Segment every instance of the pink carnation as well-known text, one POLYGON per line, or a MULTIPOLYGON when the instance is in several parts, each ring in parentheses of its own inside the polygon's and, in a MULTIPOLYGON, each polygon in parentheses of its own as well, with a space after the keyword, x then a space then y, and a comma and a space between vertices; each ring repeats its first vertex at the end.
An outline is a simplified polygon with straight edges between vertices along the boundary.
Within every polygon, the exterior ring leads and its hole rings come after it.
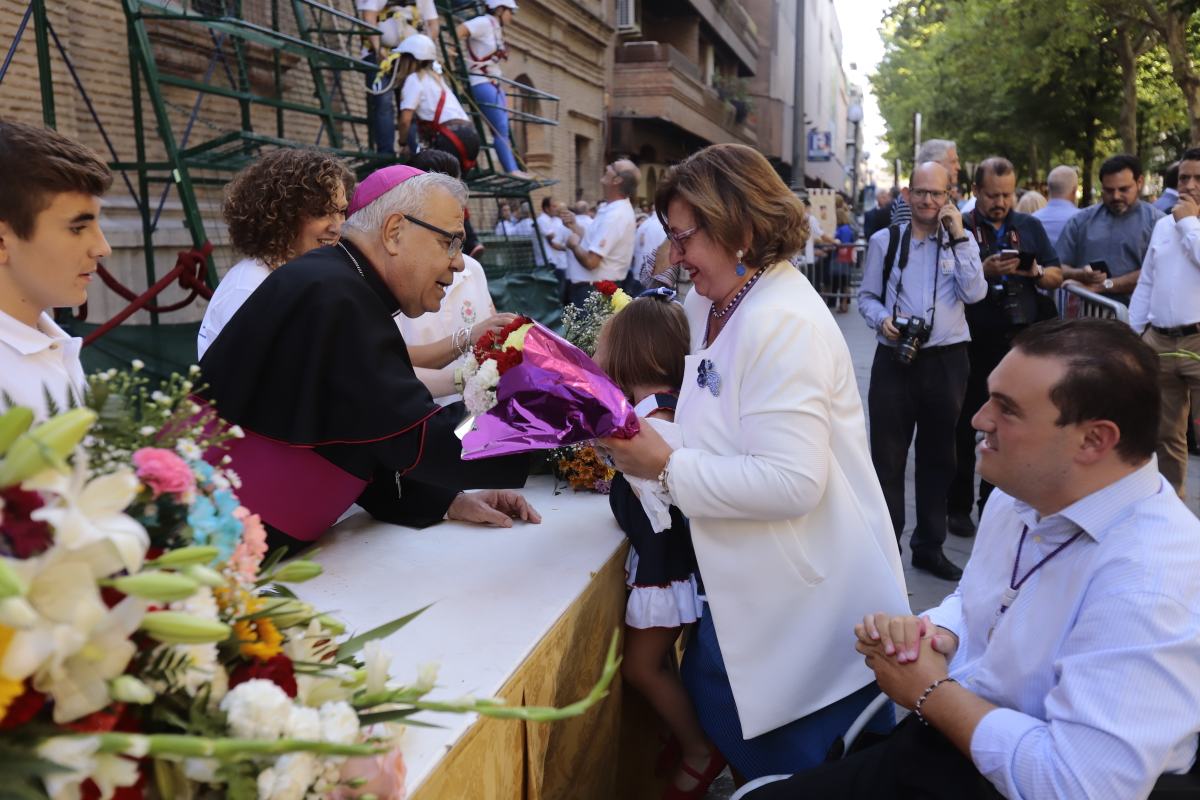
POLYGON ((191 469, 184 460, 170 450, 148 447, 137 450, 132 457, 138 478, 151 489, 155 498, 165 493, 182 497, 194 491, 195 485, 195 477, 191 469))
POLYGON ((399 748, 378 756, 356 757, 347 759, 342 766, 340 777, 345 783, 365 781, 351 788, 347 786, 339 786, 331 796, 337 800, 349 800, 369 795, 385 800, 406 800, 406 767, 399 748))
POLYGON ((267 552, 267 534, 259 515, 253 514, 245 507, 239 506, 234 512, 235 518, 243 524, 242 538, 229 560, 229 564, 238 575, 248 582, 255 581, 262 560, 267 552))

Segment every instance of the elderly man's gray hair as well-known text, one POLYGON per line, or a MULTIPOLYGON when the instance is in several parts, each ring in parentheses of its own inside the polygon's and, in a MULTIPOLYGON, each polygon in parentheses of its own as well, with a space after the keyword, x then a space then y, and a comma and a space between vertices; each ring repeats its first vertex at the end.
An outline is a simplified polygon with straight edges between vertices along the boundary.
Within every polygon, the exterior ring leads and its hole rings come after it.
POLYGON ((918 164, 930 161, 942 162, 950 149, 956 149, 955 141, 943 139, 929 139, 922 144, 917 154, 916 163, 918 164))
POLYGON ((1060 165, 1051 170, 1047 178, 1048 190, 1051 199, 1055 198, 1075 200, 1075 195, 1078 184, 1078 176, 1074 167, 1066 165, 1060 165))
POLYGON ((392 188, 347 218, 345 227, 365 234, 379 230, 390 216, 397 214, 420 216, 425 212, 431 192, 438 188, 448 193, 461 205, 465 205, 468 198, 467 186, 460 180, 442 173, 426 173, 412 177, 392 188))

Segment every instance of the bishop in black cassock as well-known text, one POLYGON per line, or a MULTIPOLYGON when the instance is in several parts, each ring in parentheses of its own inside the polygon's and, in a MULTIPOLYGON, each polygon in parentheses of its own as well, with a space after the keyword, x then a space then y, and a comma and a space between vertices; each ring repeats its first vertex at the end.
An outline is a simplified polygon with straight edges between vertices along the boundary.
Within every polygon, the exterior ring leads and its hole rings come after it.
POLYGON ((467 488, 503 489, 523 486, 529 469, 526 455, 463 462, 455 428, 466 416, 461 402, 440 408, 416 376, 404 341, 395 323, 397 312, 413 317, 437 309, 456 272, 463 269, 461 249, 465 187, 455 179, 398 165, 377 171, 356 188, 342 240, 337 245, 318 248, 274 270, 231 319, 201 360, 204 396, 225 421, 241 426, 247 436, 230 444, 231 467, 241 479, 240 499, 270 527, 274 544, 279 533, 305 542, 317 538, 355 501, 378 519, 418 528, 447 517, 507 525, 511 517, 539 522, 536 512, 515 492, 487 492, 459 496, 467 488))

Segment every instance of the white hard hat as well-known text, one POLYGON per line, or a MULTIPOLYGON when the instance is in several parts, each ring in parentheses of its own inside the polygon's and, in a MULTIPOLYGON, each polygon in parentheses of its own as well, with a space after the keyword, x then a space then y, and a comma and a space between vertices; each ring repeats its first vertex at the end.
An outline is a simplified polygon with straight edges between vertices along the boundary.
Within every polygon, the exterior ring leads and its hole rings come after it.
POLYGON ((411 35, 404 39, 394 52, 410 54, 418 61, 437 61, 437 47, 429 36, 420 33, 411 35))
POLYGON ((515 13, 518 9, 517 3, 513 0, 486 0, 486 5, 489 11, 504 7, 510 8, 515 13))

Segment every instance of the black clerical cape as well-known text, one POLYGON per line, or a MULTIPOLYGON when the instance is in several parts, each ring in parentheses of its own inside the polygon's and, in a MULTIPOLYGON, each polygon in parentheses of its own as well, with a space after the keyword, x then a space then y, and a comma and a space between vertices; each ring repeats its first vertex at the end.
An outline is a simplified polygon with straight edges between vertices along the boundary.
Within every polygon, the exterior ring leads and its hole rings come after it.
POLYGON ((296 539, 313 540, 355 501, 378 519, 421 528, 442 519, 455 495, 466 488, 510 488, 523 486, 529 469, 526 455, 463 462, 460 442, 453 431, 466 415, 461 402, 440 408, 416 376, 406 345, 394 320, 399 304, 362 252, 345 240, 338 246, 318 248, 272 272, 229 321, 201 360, 203 396, 225 420, 242 428, 247 437, 230 445, 231 466, 241 479, 240 499, 270 526, 296 539))

